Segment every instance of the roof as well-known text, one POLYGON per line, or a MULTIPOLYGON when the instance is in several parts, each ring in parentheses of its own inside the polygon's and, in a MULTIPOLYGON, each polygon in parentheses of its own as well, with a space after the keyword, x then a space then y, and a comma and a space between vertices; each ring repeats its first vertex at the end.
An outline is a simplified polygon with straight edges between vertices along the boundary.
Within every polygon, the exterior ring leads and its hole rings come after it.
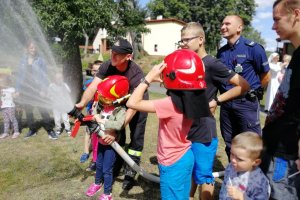
POLYGON ((186 22, 173 18, 166 18, 162 19, 157 19, 149 20, 145 20, 146 24, 158 23, 167 22, 172 22, 177 23, 183 25, 187 24, 186 23, 186 22))

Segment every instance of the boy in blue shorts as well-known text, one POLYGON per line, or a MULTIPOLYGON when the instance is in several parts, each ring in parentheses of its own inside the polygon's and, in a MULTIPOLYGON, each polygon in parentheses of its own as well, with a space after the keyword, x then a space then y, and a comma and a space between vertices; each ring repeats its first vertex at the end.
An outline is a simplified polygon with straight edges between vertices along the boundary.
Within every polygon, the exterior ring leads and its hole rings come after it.
POLYGON ((247 92, 249 88, 248 83, 240 76, 234 72, 227 69, 227 67, 218 60, 210 55, 206 53, 204 44, 205 42, 205 34, 201 24, 195 22, 191 22, 181 29, 181 40, 179 44, 182 48, 191 50, 197 53, 202 60, 205 66, 205 74, 206 72, 205 80, 207 85, 206 96, 209 102, 211 113, 210 117, 205 117, 195 120, 188 134, 188 138, 192 143, 192 149, 195 159, 193 174, 193 185, 190 194, 190 199, 193 198, 198 185, 202 185, 199 189, 199 199, 213 199, 214 183, 214 178, 212 174, 214 159, 216 154, 218 143, 216 125, 216 121, 213 115, 217 106, 228 100, 241 95, 247 92), (230 90, 217 97, 218 87, 222 84, 227 82, 232 84, 234 87, 230 90))

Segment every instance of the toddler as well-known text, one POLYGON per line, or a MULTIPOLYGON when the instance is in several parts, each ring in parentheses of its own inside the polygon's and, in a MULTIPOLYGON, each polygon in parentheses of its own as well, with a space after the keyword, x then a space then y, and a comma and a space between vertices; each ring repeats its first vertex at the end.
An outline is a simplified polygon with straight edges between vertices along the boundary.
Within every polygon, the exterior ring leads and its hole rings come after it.
POLYGON ((15 98, 16 92, 15 88, 11 86, 11 80, 9 76, 5 76, 3 80, 4 80, 2 84, 1 85, 1 108, 3 117, 4 127, 4 131, 2 135, 1 134, 0 139, 3 139, 9 136, 10 123, 12 123, 14 133, 13 133, 12 137, 13 139, 17 138, 20 134, 18 124, 15 113, 15 104, 13 101, 14 96, 15 98))
POLYGON ((263 149, 263 145, 261 137, 257 134, 253 132, 246 132, 236 135, 232 141, 230 159, 230 163, 227 167, 225 171, 225 175, 224 179, 219 196, 219 200, 231 200, 229 199, 240 200, 249 199, 264 200, 269 199, 270 192, 270 188, 268 180, 261 170, 258 166, 261 162, 261 153, 263 149))
POLYGON ((67 105, 68 106, 71 103, 70 94, 71 91, 67 84, 63 81, 63 77, 61 73, 57 73, 55 76, 55 82, 51 83, 48 89, 48 95, 52 102, 52 108, 55 125, 56 135, 60 135, 62 127, 61 128, 61 123, 63 120, 65 130, 70 137, 71 131, 70 124, 68 115, 65 111, 64 113, 63 111, 67 105))
POLYGON ((123 97, 128 94, 129 88, 129 82, 127 78, 123 76, 118 75, 114 75, 106 78, 98 85, 99 103, 102 107, 100 114, 94 115, 94 119, 99 123, 100 127, 100 131, 104 131, 105 135, 106 136, 98 138, 98 155, 96 163, 96 169, 95 182, 91 184, 87 191, 86 190, 86 195, 91 197, 104 186, 104 193, 100 196, 99 200, 112 200, 112 196, 113 172, 113 168, 116 158, 116 151, 108 144, 112 144, 115 141, 117 136, 116 131, 122 130, 124 123, 126 110, 125 106, 117 106, 113 105, 114 101, 123 97))

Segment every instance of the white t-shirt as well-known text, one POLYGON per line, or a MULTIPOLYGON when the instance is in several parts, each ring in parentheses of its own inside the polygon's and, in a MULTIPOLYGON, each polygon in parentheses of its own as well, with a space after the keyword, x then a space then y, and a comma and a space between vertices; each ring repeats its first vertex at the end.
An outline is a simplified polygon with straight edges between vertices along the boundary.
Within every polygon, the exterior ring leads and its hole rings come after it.
POLYGON ((1 108, 14 107, 15 107, 15 105, 13 101, 13 95, 15 92, 15 88, 11 87, 8 88, 2 89, 1 90, 1 108))

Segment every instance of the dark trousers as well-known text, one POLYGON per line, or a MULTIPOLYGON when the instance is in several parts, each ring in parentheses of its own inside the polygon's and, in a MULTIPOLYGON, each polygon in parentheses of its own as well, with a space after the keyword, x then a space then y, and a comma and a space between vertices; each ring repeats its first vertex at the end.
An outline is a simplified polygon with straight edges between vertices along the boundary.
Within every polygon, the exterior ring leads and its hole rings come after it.
POLYGON ((259 100, 254 101, 250 101, 245 98, 236 99, 222 104, 220 112, 220 123, 221 133, 223 138, 226 145, 225 150, 229 160, 230 156, 231 142, 234 137, 239 134, 246 131, 252 131, 256 133, 261 135, 260 117, 259 112, 260 112, 259 105, 259 100))
POLYGON ((39 107, 33 107, 32 105, 26 105, 24 106, 26 117, 26 121, 29 128, 31 130, 35 132, 42 126, 48 132, 53 130, 54 125, 47 110, 43 108, 39 107), (34 117, 33 112, 34 108, 36 108, 39 112, 41 114, 42 120, 41 122, 34 120, 34 117))
POLYGON ((104 193, 108 195, 112 192, 113 176, 113 168, 115 161, 116 157, 116 153, 113 148, 109 145, 103 145, 99 143, 98 146, 98 155, 96 163, 96 167, 95 184, 99 184, 104 183, 104 193))

